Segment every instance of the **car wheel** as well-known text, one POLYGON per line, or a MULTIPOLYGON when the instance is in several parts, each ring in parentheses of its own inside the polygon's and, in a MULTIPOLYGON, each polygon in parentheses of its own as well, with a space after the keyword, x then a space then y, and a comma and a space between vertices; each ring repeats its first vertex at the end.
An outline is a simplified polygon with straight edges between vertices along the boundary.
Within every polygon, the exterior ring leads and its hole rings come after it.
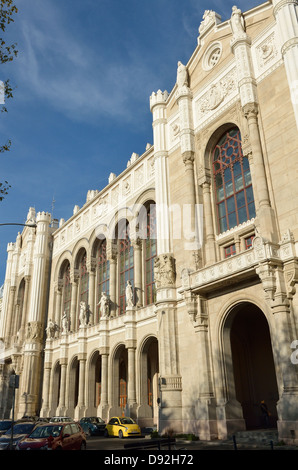
POLYGON ((90 438, 92 436, 92 432, 91 429, 88 429, 88 432, 87 434, 90 438))
POLYGON ((122 439, 123 437, 123 432, 120 430, 118 434, 119 438, 122 439))
POLYGON ((109 434, 107 429, 105 429, 104 433, 104 437, 109 437, 109 434))
POLYGON ((82 441, 80 448, 80 450, 86 450, 86 442, 84 441, 82 441))

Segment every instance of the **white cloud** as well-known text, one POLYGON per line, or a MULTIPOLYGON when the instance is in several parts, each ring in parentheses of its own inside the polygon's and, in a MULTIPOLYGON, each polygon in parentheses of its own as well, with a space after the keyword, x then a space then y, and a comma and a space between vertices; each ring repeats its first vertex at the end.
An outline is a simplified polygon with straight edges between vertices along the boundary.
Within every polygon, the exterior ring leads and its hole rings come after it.
POLYGON ((22 84, 23 92, 27 87, 32 99, 34 95, 47 104, 73 119, 91 120, 102 117, 132 118, 136 109, 136 101, 140 100, 144 101, 144 91, 153 78, 149 65, 143 64, 138 54, 134 55, 133 50, 129 56, 114 63, 113 58, 109 50, 104 50, 99 43, 86 44, 71 31, 68 24, 63 23, 61 13, 58 8, 54 8, 53 3, 43 0, 41 9, 39 2, 31 3, 20 12, 21 34, 22 36, 18 42, 21 46, 20 54, 16 63, 17 76, 14 81, 22 84), (35 8, 37 3, 39 7, 35 8))

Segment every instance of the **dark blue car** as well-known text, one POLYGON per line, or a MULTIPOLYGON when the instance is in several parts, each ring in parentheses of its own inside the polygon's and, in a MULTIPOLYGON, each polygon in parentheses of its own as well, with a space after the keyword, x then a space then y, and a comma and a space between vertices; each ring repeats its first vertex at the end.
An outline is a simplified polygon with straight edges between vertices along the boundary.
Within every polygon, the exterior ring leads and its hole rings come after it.
POLYGON ((95 435, 104 434, 105 429, 106 425, 104 420, 103 420, 99 417, 85 417, 80 419, 80 424, 84 431, 86 435, 90 435, 88 436, 95 435))

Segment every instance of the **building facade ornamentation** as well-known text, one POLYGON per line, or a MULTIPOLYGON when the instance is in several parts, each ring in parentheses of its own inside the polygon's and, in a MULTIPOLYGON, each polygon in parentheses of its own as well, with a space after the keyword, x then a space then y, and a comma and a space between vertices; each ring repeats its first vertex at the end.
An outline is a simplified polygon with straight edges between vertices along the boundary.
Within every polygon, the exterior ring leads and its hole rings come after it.
POLYGON ((144 145, 144 153, 124 157, 123 171, 117 175, 111 172, 104 188, 86 190, 86 203, 81 207, 75 204, 70 220, 52 220, 51 214, 30 208, 26 219, 35 227, 25 227, 8 246, 5 280, 0 292, 0 419, 12 417, 12 393, 9 383, 10 374, 20 374, 20 388, 16 396, 15 415, 69 416, 77 420, 86 416, 99 416, 107 421, 114 416, 129 414, 143 427, 157 426, 160 434, 172 432, 196 434, 201 440, 228 439, 236 432, 264 427, 258 403, 265 399, 271 414, 270 426, 275 429, 280 441, 298 444, 298 404, 297 351, 298 295, 298 186, 295 177, 297 146, 298 104, 293 87, 297 84, 297 0, 272 0, 244 12, 235 6, 225 21, 214 11, 206 10, 199 26, 198 44, 187 64, 178 61, 174 89, 152 92, 149 102, 152 117, 153 141, 144 145))

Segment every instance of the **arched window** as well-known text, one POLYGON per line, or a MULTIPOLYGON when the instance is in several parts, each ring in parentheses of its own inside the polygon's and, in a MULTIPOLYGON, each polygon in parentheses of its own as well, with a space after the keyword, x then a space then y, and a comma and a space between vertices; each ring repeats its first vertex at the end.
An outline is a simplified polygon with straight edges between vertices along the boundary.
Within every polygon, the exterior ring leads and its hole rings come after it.
POLYGON ((218 229, 219 233, 226 231, 254 217, 255 217, 255 208, 249 163, 247 157, 243 156, 241 144, 241 136, 238 128, 233 128, 224 134, 218 142, 213 151, 213 173, 215 189, 218 229))
POLYGON ((125 313, 126 305, 126 297, 125 293, 127 281, 130 281, 133 288, 134 288, 134 259, 133 248, 130 242, 129 229, 129 225, 127 221, 122 221, 118 228, 119 258, 119 314, 121 315, 125 313))
POLYGON ((81 258, 79 265, 80 291, 80 297, 79 302, 85 302, 86 308, 88 307, 88 300, 89 280, 89 274, 88 272, 86 263, 87 259, 86 253, 84 253, 81 258))
POLYGON ((68 262, 63 272, 62 278, 63 280, 63 289, 62 312, 66 314, 68 319, 70 318, 71 295, 71 291, 70 270, 70 266, 68 262))
POLYGON ((97 305, 98 305, 97 310, 97 319, 100 315, 100 307, 98 304, 99 303, 101 298, 101 295, 104 291, 109 297, 109 288, 110 270, 109 261, 107 260, 106 247, 106 240, 104 239, 100 244, 97 250, 96 256, 97 262, 97 305))
POLYGON ((145 244, 145 305, 151 304, 155 302, 155 295, 156 293, 154 281, 154 259, 157 253, 156 226, 156 205, 151 203, 147 210, 147 230, 145 244))

